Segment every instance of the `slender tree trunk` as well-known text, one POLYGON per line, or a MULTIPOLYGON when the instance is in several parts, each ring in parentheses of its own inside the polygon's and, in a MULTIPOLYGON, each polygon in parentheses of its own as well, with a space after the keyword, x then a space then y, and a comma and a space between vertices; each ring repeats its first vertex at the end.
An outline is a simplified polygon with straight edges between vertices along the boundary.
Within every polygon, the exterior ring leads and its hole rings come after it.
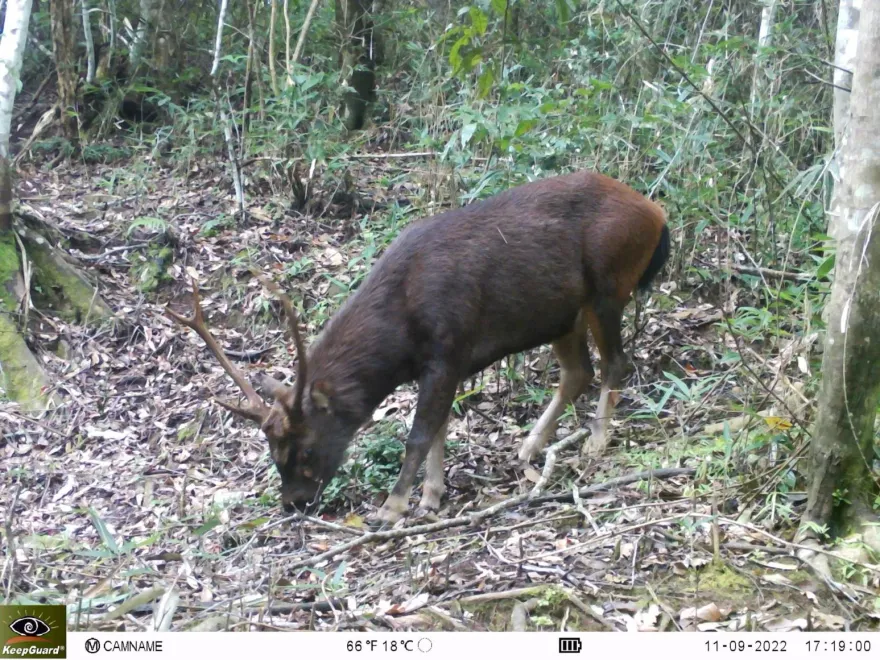
POLYGON ((226 110, 225 106, 226 98, 220 87, 219 78, 219 69, 221 54, 223 28, 225 23, 228 0, 221 0, 215 43, 214 57, 211 72, 215 101, 223 130, 229 158, 235 193, 242 221, 245 215, 244 194, 238 159, 232 132, 232 120, 226 110))
POLYGON ((73 0, 52 0, 50 5, 53 48, 56 65, 58 88, 58 98, 61 116, 62 134, 75 147, 78 143, 78 125, 76 113, 76 100, 77 80, 73 15, 73 0))
POLYGON ((752 113, 760 101, 764 97, 767 78, 767 72, 759 65, 761 50, 772 46, 772 33, 775 21, 775 16, 777 5, 777 0, 765 0, 764 6, 762 10, 761 20, 759 28, 758 45, 758 51, 755 57, 755 68, 752 88, 751 101, 752 113))
POLYGON ((308 10, 295 47, 291 59, 292 64, 298 63, 303 51, 307 34, 310 26, 320 2, 320 0, 312 0, 308 10))
POLYGON ((12 224, 12 175, 9 150, 10 131, 15 97, 21 69, 32 5, 31 0, 8 0, 5 9, 5 18, 0 45, 0 387, 6 397, 20 401, 28 407, 42 405, 40 391, 47 381, 40 365, 31 353, 19 331, 16 316, 20 301, 25 297, 17 241, 12 224))
POLYGON ((277 0, 271 0, 271 10, 270 17, 268 54, 271 85, 274 97, 278 97, 280 93, 277 77, 276 66, 275 34, 276 26, 277 0))
POLYGON ((289 87, 292 83, 291 44, 291 29, 289 11, 288 0, 284 0, 283 5, 283 9, 285 25, 285 64, 287 84, 289 87))
POLYGON ((118 21, 117 17, 116 0, 107 0, 108 13, 109 19, 109 40, 107 60, 110 71, 115 70, 113 66, 116 48, 117 38, 118 21))
POLYGON ((250 117, 250 107, 252 103, 252 91, 255 73, 255 48, 256 36, 254 26, 255 16, 254 3, 250 0, 246 0, 245 3, 248 16, 248 43, 243 102, 243 106, 240 139, 240 151, 243 151, 246 141, 250 117))
POLYGON ((86 83, 93 84, 95 79, 96 63, 94 39, 91 27, 89 1, 87 0, 81 0, 82 19, 84 31, 84 37, 86 46, 87 60, 87 68, 86 83))
MULTIPOLYGON (((836 147, 840 148, 847 122, 850 98, 849 90, 853 83, 853 73, 856 63, 856 54, 859 38, 859 20, 863 0, 840 0, 836 33, 834 70, 833 79, 835 86, 833 94, 833 127, 836 147)), ((833 238, 837 238, 840 213, 834 207, 836 200, 832 199, 832 212, 829 217, 828 234, 833 238)))
POLYGON ((130 61, 132 74, 140 63, 147 43, 150 29, 154 22, 154 11, 156 0, 140 0, 140 13, 138 25, 133 41, 130 52, 130 61))
MULTIPOLYGON (((871 507, 878 489, 871 472, 874 453, 874 423, 880 396, 880 206, 880 80, 876 73, 880 68, 880 2, 865 2, 861 16, 848 122, 840 149, 840 181, 836 187, 838 235, 837 255, 822 369, 822 384, 818 402, 819 411, 812 441, 812 465, 808 504, 803 521, 829 525, 834 533, 846 533, 877 518, 871 507)), ((802 524, 802 534, 810 535, 806 525, 802 524)), ((867 535, 871 525, 861 528, 867 535)))
POLYGON ((348 130, 358 130, 365 125, 368 104, 373 100, 375 92, 375 70, 377 51, 376 37, 369 9, 368 0, 336 0, 335 8, 337 25, 342 42, 340 63, 342 77, 346 89, 343 94, 343 122, 348 130))

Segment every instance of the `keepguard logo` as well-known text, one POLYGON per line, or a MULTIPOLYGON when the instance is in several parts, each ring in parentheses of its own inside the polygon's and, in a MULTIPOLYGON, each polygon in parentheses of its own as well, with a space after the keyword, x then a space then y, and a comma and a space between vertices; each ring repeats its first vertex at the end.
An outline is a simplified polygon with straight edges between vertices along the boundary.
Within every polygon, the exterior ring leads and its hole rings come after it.
POLYGON ((36 605, 18 606, 0 605, 0 659, 11 658, 18 659, 39 658, 66 659, 66 607, 62 605, 36 605))

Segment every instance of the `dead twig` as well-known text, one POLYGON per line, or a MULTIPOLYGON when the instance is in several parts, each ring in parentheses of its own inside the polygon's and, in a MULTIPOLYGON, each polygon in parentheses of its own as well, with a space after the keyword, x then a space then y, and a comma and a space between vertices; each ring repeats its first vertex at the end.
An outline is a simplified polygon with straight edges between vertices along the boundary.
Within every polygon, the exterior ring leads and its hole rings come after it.
MULTIPOLYGON (((696 472, 696 468, 659 468, 659 469, 643 471, 614 478, 602 483, 585 487, 578 490, 578 496, 583 498, 595 493, 621 486, 649 479, 668 479, 680 476, 693 476, 696 472)), ((528 504, 538 504, 546 502, 573 502, 573 493, 564 493, 543 495, 530 500, 528 504)))
POLYGON ((606 618, 596 613, 590 608, 577 596, 573 593, 567 590, 564 591, 564 592, 568 600, 579 610, 584 614, 608 630, 614 632, 618 629, 606 618))
MULTIPOLYGON (((5 520, 4 531, 6 537, 7 555, 7 561, 4 567, 4 574, 6 571, 6 566, 9 565, 9 573, 5 598, 7 604, 10 602, 14 580, 16 564, 16 553, 15 542, 13 534, 13 523, 15 510, 23 484, 19 481, 8 508, 5 520)), ((2 582, 2 576, 0 576, 0 582, 2 582)))
MULTIPOLYGON (((545 466, 541 478, 532 491, 518 495, 476 512, 441 521, 405 528, 400 528, 366 533, 319 554, 296 561, 288 568, 295 569, 310 566, 332 559, 348 551, 369 543, 392 540, 423 534, 427 534, 456 527, 475 526, 503 511, 525 503, 534 503, 540 501, 568 501, 573 497, 570 493, 540 497, 539 487, 543 488, 549 480, 552 467, 545 466)), ((641 481, 648 478, 668 478, 673 476, 690 475, 696 471, 692 468, 669 468, 642 472, 616 478, 602 484, 585 488, 579 491, 580 497, 616 486, 641 481)), ((585 437, 589 431, 582 430, 575 433, 548 450, 548 464, 552 452, 560 450, 563 443, 567 446, 585 437)), ((661 521, 652 521, 642 526, 647 526, 661 521)), ((674 516, 670 520, 682 517, 674 516)))
POLYGON ((518 599, 524 597, 531 597, 545 593, 550 588, 544 585, 540 585, 495 592, 487 592, 464 597, 457 600, 461 604, 483 604, 489 602, 500 600, 518 599))
POLYGON ((514 604, 511 614, 511 631, 516 632, 526 632, 527 628, 528 616, 539 604, 538 599, 533 598, 526 601, 519 601, 514 604))
POLYGON ((410 158, 433 157, 437 155, 435 151, 425 151, 421 152, 387 153, 346 154, 343 158, 352 159, 405 159, 410 158))
POLYGON ((81 261, 98 261, 103 259, 112 254, 122 252, 129 250, 135 250, 145 248, 151 245, 148 243, 140 243, 136 244, 124 245, 111 248, 97 255, 81 255, 77 257, 81 261))
POLYGON ((548 450, 548 459, 539 481, 531 491, 518 495, 476 512, 441 521, 411 527, 364 533, 358 537, 319 554, 296 561, 288 568, 293 569, 309 566, 332 559, 339 555, 366 544, 374 542, 392 540, 422 534, 426 534, 461 526, 475 526, 503 511, 534 499, 548 483, 555 460, 555 455, 560 449, 586 437, 589 431, 583 428, 548 450))

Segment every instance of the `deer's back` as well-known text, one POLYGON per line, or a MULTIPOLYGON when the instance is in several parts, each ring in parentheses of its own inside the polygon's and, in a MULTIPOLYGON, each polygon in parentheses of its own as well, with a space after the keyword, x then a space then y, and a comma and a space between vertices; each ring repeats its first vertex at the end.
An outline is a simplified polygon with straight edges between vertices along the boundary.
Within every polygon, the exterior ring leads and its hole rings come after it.
POLYGON ((579 311, 598 291, 612 294, 622 288, 633 289, 656 245, 664 218, 659 207, 623 184, 598 174, 583 172, 518 186, 487 200, 417 221, 405 229, 377 262, 351 302, 393 325, 394 336, 406 336, 417 361, 439 354, 458 356, 463 370, 474 372, 509 354, 545 344, 571 331, 579 311))

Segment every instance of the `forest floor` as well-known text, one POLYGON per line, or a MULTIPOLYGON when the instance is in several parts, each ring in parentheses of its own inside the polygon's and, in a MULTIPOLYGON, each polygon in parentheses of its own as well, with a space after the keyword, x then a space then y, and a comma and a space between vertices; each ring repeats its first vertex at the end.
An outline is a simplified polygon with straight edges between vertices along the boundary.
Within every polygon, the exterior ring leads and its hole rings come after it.
MULTIPOLYGON (((560 498, 511 506, 475 524, 379 539, 331 556, 333 549, 366 533, 364 519, 393 480, 415 404, 415 388, 403 387, 382 404, 358 438, 322 513, 293 520, 278 507, 278 478, 254 424, 229 416, 212 397, 238 398, 234 385, 195 335, 162 315, 165 303, 188 315, 190 273, 198 276, 209 326, 245 372, 291 377, 296 363, 279 307, 246 270, 253 263, 284 281, 293 299, 303 299, 311 338, 400 224, 422 214, 437 172, 426 159, 352 159, 343 176, 315 173, 305 210, 296 210, 268 167, 248 175, 248 219, 239 223, 223 170, 191 168, 185 176, 155 163, 64 166, 22 175, 17 191, 21 207, 73 237, 70 250, 118 316, 114 325, 97 328, 73 324, 33 309, 31 341, 64 405, 42 416, 0 403, 0 507, 6 513, 2 589, 21 602, 66 602, 76 628, 145 630, 169 613, 173 629, 464 630, 808 630, 877 629, 877 568, 850 562, 831 583, 795 557, 791 540, 805 500, 801 478, 807 444, 797 416, 809 417, 810 339, 734 339, 718 301, 738 305, 750 295, 748 285, 736 281, 733 300, 699 278, 660 279, 640 316, 641 331, 630 346, 633 368, 614 422, 612 447, 600 459, 584 460, 575 446, 561 452, 544 492, 560 498), (682 468, 652 477, 574 497, 571 486, 585 487, 654 468, 682 468), (776 398, 789 401, 779 413, 776 398)), ((437 521, 465 515, 530 490, 541 475, 543 457, 528 468, 515 458, 520 441, 548 401, 558 374, 547 348, 503 362, 467 384, 450 427, 446 466, 447 494, 437 521)), ((559 438, 585 426, 596 406, 597 382, 561 423, 559 438)), ((698 256, 710 268, 714 252, 706 248, 698 256)))

